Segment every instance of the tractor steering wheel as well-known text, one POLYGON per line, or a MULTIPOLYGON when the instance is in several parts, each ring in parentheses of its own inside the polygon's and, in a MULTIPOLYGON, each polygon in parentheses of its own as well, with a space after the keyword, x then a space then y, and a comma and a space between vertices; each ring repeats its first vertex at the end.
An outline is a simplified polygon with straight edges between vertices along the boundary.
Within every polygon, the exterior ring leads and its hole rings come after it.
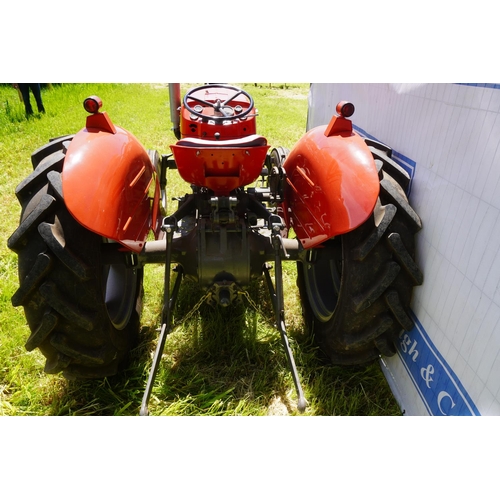
POLYGON ((186 109, 195 116, 203 118, 208 118, 215 121, 221 121, 229 119, 240 119, 246 116, 252 111, 254 104, 253 98, 245 91, 233 86, 218 84, 210 84, 198 87, 197 87, 190 90, 184 97, 183 103, 186 109), (214 88, 222 88, 236 91, 236 93, 222 103, 219 98, 214 104, 194 96, 194 93, 204 89, 212 89, 214 88), (208 116, 203 114, 203 110, 196 110, 197 106, 192 107, 188 102, 188 98, 192 100, 213 108, 217 112, 221 112, 223 116, 208 116), (245 109, 238 106, 233 108, 228 104, 240 95, 245 96, 249 102, 249 106, 245 109))

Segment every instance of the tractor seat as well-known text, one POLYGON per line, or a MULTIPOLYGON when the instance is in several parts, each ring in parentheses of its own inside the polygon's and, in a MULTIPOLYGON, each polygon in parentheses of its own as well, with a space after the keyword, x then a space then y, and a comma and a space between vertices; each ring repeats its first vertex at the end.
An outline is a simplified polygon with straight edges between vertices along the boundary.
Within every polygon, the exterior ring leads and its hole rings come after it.
POLYGON ((267 140, 265 137, 255 134, 240 138, 227 140, 210 140, 195 138, 183 138, 176 143, 176 146, 192 147, 197 148, 244 148, 261 147, 267 145, 267 140))
POLYGON ((259 176, 266 158, 268 147, 266 138, 256 134, 252 134, 241 138, 225 140, 209 140, 197 138, 183 138, 170 147, 173 152, 178 171, 183 180, 191 184, 207 188, 215 192, 215 196, 228 196, 231 191, 254 182, 259 176))

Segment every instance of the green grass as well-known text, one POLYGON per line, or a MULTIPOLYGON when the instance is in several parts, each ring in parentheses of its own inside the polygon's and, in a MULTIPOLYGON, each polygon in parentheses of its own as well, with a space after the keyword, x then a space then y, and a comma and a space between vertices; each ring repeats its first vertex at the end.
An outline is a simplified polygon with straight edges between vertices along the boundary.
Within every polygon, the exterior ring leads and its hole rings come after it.
MULTIPOLYGON (((85 126, 84 98, 95 94, 103 99, 103 107, 115 123, 131 131, 145 147, 168 153, 170 144, 175 142, 170 123, 168 86, 164 84, 64 84, 42 89, 46 114, 26 119, 16 91, 8 85, 0 85, 0 215, 2 219, 0 257, 0 415, 137 415, 156 343, 162 300, 163 266, 147 266, 145 270, 145 306, 142 318, 142 342, 133 352, 130 366, 116 377, 95 381, 67 381, 63 377, 43 374, 44 358, 37 350, 30 353, 25 350, 24 344, 29 335, 22 309, 11 307, 10 298, 17 288, 17 256, 6 248, 6 240, 18 226, 19 206, 14 194, 16 185, 33 170, 30 161, 31 152, 54 137, 76 132, 85 126)), ((260 306, 257 312, 246 303, 226 309, 213 309, 204 305, 190 318, 183 320, 201 296, 197 290, 187 286, 182 289, 174 317, 177 326, 167 340, 165 351, 150 402, 150 412, 155 415, 242 415, 295 414, 295 390, 278 333, 272 325, 272 310, 263 281, 252 285, 250 296, 260 306)), ((306 415, 399 415, 400 411, 377 364, 359 368, 341 368, 323 364, 316 355, 315 349, 304 332, 297 289, 294 263, 285 263, 284 268, 287 328, 308 403, 306 415)), ((258 132, 266 137, 271 145, 291 148, 304 132, 306 124, 308 84, 271 85, 240 84, 253 95, 259 113, 258 132)), ((174 170, 168 172, 168 197, 181 195, 190 190, 174 170)), ((190 86, 182 85, 183 92, 190 86)))

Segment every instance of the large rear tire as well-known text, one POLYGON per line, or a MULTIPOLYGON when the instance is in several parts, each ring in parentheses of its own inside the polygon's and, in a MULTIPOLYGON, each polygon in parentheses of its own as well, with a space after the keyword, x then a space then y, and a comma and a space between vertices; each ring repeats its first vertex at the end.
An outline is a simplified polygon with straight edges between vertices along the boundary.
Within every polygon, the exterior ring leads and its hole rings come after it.
POLYGON ((22 208, 20 225, 8 240, 8 247, 18 254, 18 269, 20 286, 12 298, 13 306, 23 306, 31 334, 26 343, 26 350, 39 349, 46 358, 45 373, 61 373, 68 378, 97 378, 114 375, 125 362, 131 349, 137 343, 142 293, 142 271, 122 264, 105 265, 102 261, 102 246, 106 243, 103 238, 80 225, 67 210, 62 192, 61 175, 68 140, 56 140, 37 150, 32 157, 34 172, 18 185, 16 193, 22 208))
POLYGON ((414 234, 421 229, 421 221, 409 204, 404 189, 408 187, 409 177, 391 158, 391 149, 376 142, 367 140, 379 170, 380 194, 373 213, 365 223, 351 232, 329 240, 321 247, 308 252, 306 262, 298 262, 298 284, 306 325, 320 348, 334 364, 345 365, 365 364, 382 355, 391 356, 395 354, 395 341, 402 330, 409 330, 414 326, 409 311, 413 287, 422 283, 424 277, 415 262, 414 234))

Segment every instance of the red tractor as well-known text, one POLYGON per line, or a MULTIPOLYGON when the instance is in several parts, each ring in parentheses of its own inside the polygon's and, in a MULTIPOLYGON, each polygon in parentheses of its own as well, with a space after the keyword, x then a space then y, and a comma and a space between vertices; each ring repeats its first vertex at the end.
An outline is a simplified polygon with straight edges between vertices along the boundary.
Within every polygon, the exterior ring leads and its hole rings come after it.
POLYGON ((250 283, 263 277, 268 285, 275 316, 298 395, 298 409, 303 412, 306 403, 286 333, 282 273, 282 261, 296 260, 299 289, 306 327, 331 362, 342 365, 360 364, 395 353, 394 343, 401 331, 413 328, 409 307, 413 287, 422 283, 422 274, 415 262, 414 235, 421 227, 420 219, 409 204, 405 192, 411 179, 391 157, 391 148, 355 134, 350 119, 355 107, 349 102, 340 102, 330 124, 312 129, 301 138, 290 152, 282 147, 271 148, 255 128, 257 113, 252 96, 240 88, 219 84, 202 85, 187 91, 181 103, 180 84, 170 84, 172 120, 177 141, 166 156, 144 148, 132 134, 113 124, 96 95, 85 100, 84 107, 89 114, 84 128, 73 136, 57 138, 32 153, 33 173, 20 183, 15 192, 22 207, 20 224, 7 243, 18 255, 20 287, 11 299, 14 306, 23 306, 31 334, 26 343, 27 350, 39 349, 46 358, 45 373, 63 373, 68 379, 112 376, 117 372, 138 340, 143 268, 148 263, 165 264, 164 301, 160 334, 140 413, 148 415, 148 402, 171 323, 171 315, 183 278, 197 283, 210 303, 226 308, 246 294, 250 283), (178 199, 176 212, 166 214, 166 171, 175 167, 183 179, 191 184, 192 192, 178 199), (288 238, 291 228, 296 236, 288 238))

